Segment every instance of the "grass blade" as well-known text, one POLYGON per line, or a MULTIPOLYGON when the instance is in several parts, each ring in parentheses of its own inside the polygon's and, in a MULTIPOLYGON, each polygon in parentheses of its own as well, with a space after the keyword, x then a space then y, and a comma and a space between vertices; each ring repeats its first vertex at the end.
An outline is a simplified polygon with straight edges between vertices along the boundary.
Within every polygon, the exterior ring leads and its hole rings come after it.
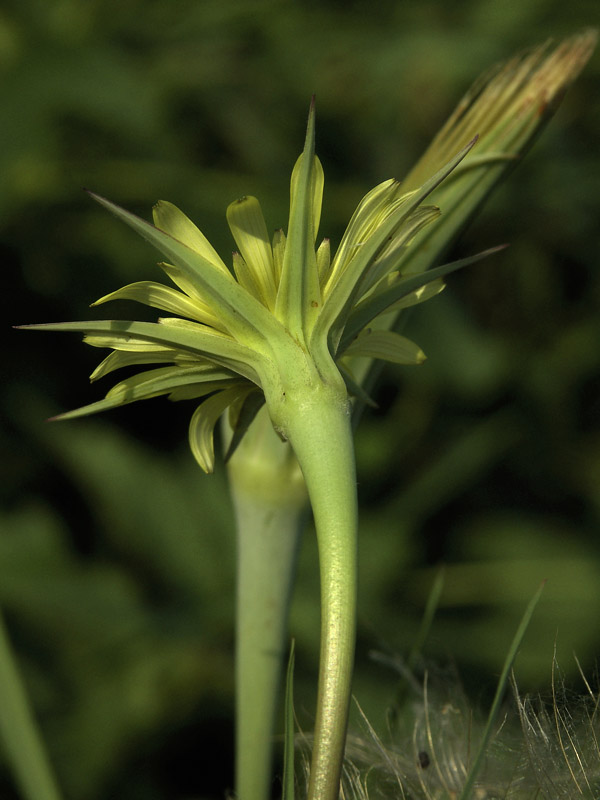
POLYGON ((284 739, 283 791, 282 794, 282 800, 294 800, 294 716, 293 693, 293 682, 295 655, 295 642, 292 640, 287 670, 285 696, 284 739))
POLYGON ((528 605, 515 634, 506 657, 480 744, 460 795, 459 800, 469 800, 476 780, 481 767, 494 725, 499 713, 502 701, 512 667, 522 641, 535 609, 539 601, 545 585, 544 580, 528 605))
POLYGON ((48 758, 20 676, 17 664, 1 616, 0 619, 0 738, 3 743, 8 763, 13 773, 17 786, 25 800, 60 800, 60 796, 48 758))

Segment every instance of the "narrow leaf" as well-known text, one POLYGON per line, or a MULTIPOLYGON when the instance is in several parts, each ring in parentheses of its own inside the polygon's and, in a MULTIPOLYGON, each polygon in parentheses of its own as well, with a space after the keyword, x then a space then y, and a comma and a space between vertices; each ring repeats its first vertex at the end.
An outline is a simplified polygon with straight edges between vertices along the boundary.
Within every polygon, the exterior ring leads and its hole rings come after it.
POLYGON ((410 670, 414 669, 421 654, 425 643, 429 635, 442 593, 445 579, 445 572, 443 566, 437 573, 428 596, 423 616, 414 642, 407 659, 407 666, 410 670))

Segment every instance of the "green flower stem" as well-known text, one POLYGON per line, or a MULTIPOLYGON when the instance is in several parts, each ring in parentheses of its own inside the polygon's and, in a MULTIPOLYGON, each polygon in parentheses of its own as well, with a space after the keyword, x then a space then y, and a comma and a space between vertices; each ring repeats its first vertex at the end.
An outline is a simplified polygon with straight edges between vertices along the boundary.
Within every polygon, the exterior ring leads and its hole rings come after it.
POLYGON ((310 386, 286 392, 281 427, 292 446, 305 478, 317 530, 321 583, 321 639, 317 709, 308 798, 312 800, 338 800, 350 700, 355 641, 357 518, 355 463, 349 408, 345 390, 336 383, 312 382, 310 386))
POLYGON ((236 517, 238 554, 237 571, 236 680, 236 796, 241 800, 265 800, 271 795, 273 735, 274 721, 283 661, 287 647, 287 627, 289 604, 294 578, 297 550, 306 516, 307 496, 303 478, 290 447, 277 437, 264 407, 260 412, 229 462, 229 480, 236 517))

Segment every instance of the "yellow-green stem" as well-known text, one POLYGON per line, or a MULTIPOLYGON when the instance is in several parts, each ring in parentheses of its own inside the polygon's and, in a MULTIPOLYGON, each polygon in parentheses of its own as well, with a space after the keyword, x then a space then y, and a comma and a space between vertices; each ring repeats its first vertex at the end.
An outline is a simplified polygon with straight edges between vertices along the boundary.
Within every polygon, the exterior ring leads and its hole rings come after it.
POLYGON ((339 386, 318 383, 300 391, 286 393, 285 434, 291 443, 305 478, 316 526, 319 554, 321 585, 321 641, 317 708, 309 787, 309 800, 338 800, 349 710, 355 641, 357 516, 355 462, 348 401, 339 386))

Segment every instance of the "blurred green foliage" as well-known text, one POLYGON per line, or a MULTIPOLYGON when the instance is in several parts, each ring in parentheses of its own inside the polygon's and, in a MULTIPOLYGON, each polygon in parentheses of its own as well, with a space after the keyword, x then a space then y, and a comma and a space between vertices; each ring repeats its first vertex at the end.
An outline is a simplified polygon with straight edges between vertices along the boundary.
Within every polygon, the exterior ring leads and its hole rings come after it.
MULTIPOLYGON (((4 268, 2 317, 9 324, 89 318, 88 303, 128 281, 153 278, 155 253, 90 202, 80 189, 85 185, 146 216, 156 198, 170 199, 192 217, 224 256, 233 248, 223 215, 228 202, 245 193, 258 195, 271 227, 286 226, 289 171, 301 147, 309 96, 318 94, 318 150, 327 176, 322 232, 337 241, 357 201, 376 182, 405 172, 474 78, 495 62, 547 37, 568 35, 598 18, 595 1, 471 0, 464 2, 293 2, 281 0, 119 0, 7 0, 0 9, 0 247, 4 268)), ((357 439, 359 484, 362 505, 360 621, 356 693, 370 720, 377 726, 394 691, 394 677, 369 659, 371 649, 408 654, 435 571, 446 563, 445 590, 425 655, 439 662, 455 659, 467 685, 492 687, 517 621, 542 578, 550 579, 516 667, 523 688, 547 685, 555 640, 564 671, 572 670, 572 649, 589 672, 599 649, 597 621, 600 604, 600 281, 598 273, 598 55, 567 96, 558 117, 457 246, 457 257, 508 240, 511 250, 452 279, 446 293, 415 311, 407 331, 430 356, 424 367, 388 370, 378 388, 379 410, 363 418, 357 439)), ((224 473, 202 476, 186 449, 187 423, 192 409, 160 399, 89 421, 47 426, 43 418, 100 397, 85 381, 99 355, 72 338, 5 330, 0 438, 0 600, 67 799, 219 797, 231 782, 234 542, 224 473)), ((309 729, 318 646, 318 580, 314 537, 306 536, 291 624, 296 641, 297 709, 309 729)), ((128 317, 127 303, 115 303, 111 316, 128 317)), ((7 778, 0 794, 11 797, 7 778)))

